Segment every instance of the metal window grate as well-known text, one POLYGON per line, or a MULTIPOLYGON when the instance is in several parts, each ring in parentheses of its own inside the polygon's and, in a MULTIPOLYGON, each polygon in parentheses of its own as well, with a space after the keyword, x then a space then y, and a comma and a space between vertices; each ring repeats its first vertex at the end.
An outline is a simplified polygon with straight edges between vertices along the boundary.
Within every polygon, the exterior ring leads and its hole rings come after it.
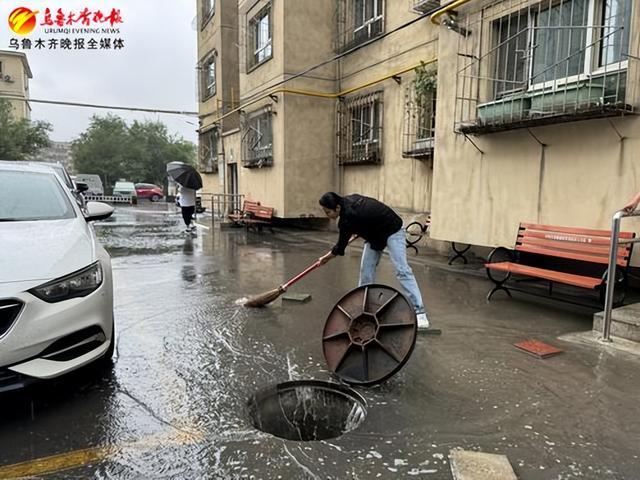
POLYGON ((218 173, 218 150, 220 135, 220 130, 216 127, 200 135, 199 142, 199 163, 200 171, 207 173, 218 173))
POLYGON ((383 112, 382 91, 372 93, 340 101, 338 108, 339 118, 338 135, 339 139, 338 160, 338 165, 375 164, 382 163, 382 128, 383 112))
POLYGON ((241 139, 242 147, 242 162, 244 167, 251 168, 258 168, 273 165, 273 143, 272 120, 272 110, 270 105, 258 112, 250 114, 245 114, 242 118, 242 135, 241 139))
POLYGON ((627 81, 629 72, 636 72, 638 41, 630 42, 631 0, 545 0, 537 2, 524 0, 507 0, 492 2, 479 11, 456 20, 461 27, 473 33, 468 37, 459 36, 456 100, 456 130, 463 133, 479 134, 530 126, 633 113, 627 81))
POLYGON ((405 89, 405 109, 403 123, 403 156, 408 157, 424 159, 432 158, 434 150, 435 132, 436 96, 436 90, 420 93, 416 92, 415 82, 411 82, 405 89))

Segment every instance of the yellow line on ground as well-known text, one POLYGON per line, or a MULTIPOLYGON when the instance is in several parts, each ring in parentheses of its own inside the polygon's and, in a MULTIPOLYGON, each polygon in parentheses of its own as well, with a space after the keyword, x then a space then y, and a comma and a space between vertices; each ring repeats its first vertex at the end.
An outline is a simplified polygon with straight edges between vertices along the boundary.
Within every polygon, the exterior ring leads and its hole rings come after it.
POLYGON ((195 222, 193 223, 198 227, 208 230, 211 228, 206 226, 205 226, 195 222))
POLYGON ((175 444, 185 444, 196 443, 202 439, 203 435, 199 432, 178 431, 171 434, 158 435, 133 442, 128 442, 118 445, 93 447, 27 461, 0 467, 0 479, 7 479, 45 475, 76 468, 102 461, 122 450, 128 448, 151 449, 162 445, 175 444))

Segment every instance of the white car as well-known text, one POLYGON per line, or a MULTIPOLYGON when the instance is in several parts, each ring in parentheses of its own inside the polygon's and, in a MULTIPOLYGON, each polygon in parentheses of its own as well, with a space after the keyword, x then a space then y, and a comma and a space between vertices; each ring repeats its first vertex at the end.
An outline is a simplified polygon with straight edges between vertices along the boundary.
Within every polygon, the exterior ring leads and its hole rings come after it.
POLYGON ((52 170, 44 166, 14 164, 0 161, 0 280, 0 392, 20 387, 33 379, 47 379, 57 377, 99 359, 110 359, 114 351, 115 339, 114 333, 112 276, 110 256, 98 242, 89 221, 108 218, 114 212, 112 207, 102 203, 88 202, 83 210, 76 202, 72 193, 52 170))

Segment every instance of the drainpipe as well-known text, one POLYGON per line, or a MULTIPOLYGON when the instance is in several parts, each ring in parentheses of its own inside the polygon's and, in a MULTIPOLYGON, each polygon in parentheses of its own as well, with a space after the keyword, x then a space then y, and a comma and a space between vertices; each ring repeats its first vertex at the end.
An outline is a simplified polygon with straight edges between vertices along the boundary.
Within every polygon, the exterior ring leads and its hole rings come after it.
MULTIPOLYGON (((295 89, 279 88, 269 92, 240 106, 213 120, 211 123, 217 123, 228 116, 251 105, 257 103, 278 93, 285 93, 324 98, 331 99, 335 99, 340 97, 368 87, 403 74, 415 69, 423 65, 428 65, 437 62, 437 57, 399 70, 361 85, 335 93, 331 93, 319 92, 295 89)), ((206 115, 199 118, 204 118, 210 115, 206 115)))

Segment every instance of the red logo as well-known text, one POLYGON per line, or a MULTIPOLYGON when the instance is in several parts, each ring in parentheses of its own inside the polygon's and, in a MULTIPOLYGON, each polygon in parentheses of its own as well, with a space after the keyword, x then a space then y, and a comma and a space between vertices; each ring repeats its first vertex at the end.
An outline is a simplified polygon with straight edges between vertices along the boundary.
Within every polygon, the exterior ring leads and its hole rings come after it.
POLYGON ((20 35, 27 35, 36 27, 36 15, 39 11, 33 11, 25 7, 18 7, 11 12, 8 19, 9 26, 14 32, 20 35))

